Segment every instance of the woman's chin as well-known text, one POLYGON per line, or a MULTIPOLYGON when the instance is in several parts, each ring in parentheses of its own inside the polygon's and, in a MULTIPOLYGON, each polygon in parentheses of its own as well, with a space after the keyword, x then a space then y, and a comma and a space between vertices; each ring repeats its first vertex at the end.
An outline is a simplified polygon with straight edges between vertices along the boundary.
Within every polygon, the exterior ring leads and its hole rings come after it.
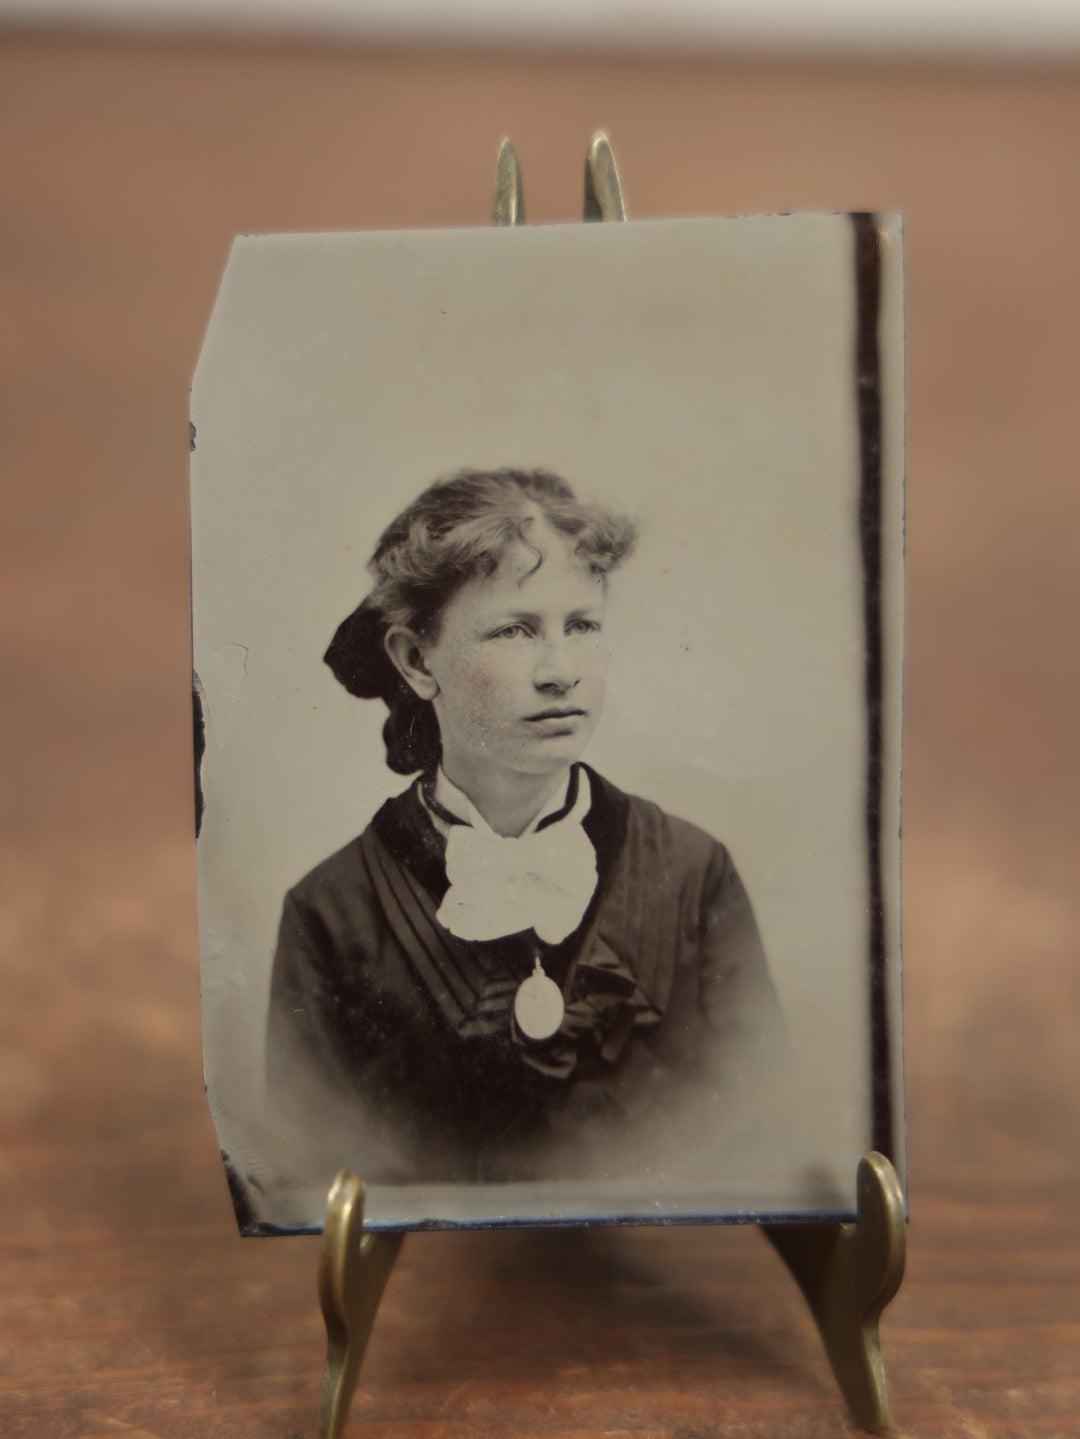
POLYGON ((527 750, 518 754, 512 767, 522 774, 534 776, 554 773, 569 767, 580 759, 585 747, 576 735, 550 736, 528 746, 527 750))

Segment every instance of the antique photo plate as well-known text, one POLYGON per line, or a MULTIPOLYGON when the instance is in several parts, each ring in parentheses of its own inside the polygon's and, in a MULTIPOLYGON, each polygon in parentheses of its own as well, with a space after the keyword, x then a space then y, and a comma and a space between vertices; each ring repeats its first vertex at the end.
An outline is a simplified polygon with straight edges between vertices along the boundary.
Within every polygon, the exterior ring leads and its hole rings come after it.
POLYGON ((256 1234, 319 1229, 332 1176, 346 1167, 364 1176, 371 1227, 851 1217, 859 1156, 880 1149, 905 1183, 900 970, 900 793, 903 602, 903 321, 901 224, 896 216, 818 214, 474 230, 244 237, 234 242, 192 391, 192 566, 200 939, 205 1079, 241 1229, 256 1234), (398 773, 387 765, 385 694, 396 695, 398 773))

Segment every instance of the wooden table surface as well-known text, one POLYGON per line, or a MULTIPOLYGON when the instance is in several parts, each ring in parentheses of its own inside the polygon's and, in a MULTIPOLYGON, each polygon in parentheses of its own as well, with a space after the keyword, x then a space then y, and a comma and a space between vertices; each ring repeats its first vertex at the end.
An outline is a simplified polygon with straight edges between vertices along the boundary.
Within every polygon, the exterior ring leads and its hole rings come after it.
MULTIPOLYGON (((1080 399, 1080 77, 1076 72, 585 59, 126 42, 23 33, 0 39, 0 655, 3 773, 0 809, 0 1431, 6 1436, 289 1436, 313 1433, 323 1340, 313 1289, 317 1242, 238 1240, 200 1080, 188 692, 186 391, 231 235, 243 231, 485 223, 496 143, 509 130, 519 143, 532 219, 575 218, 586 138, 596 124, 610 128, 635 216, 805 208, 898 208, 907 213, 910 344, 909 558, 905 874, 911 1214, 908 1279, 882 1325, 897 1433, 947 1439, 1080 1435, 1080 1110, 1077 816, 1080 811, 1080 399)), ((412 1236, 387 1292, 352 1415, 357 1435, 822 1436, 850 1432, 808 1316, 778 1260, 751 1229, 412 1236)))

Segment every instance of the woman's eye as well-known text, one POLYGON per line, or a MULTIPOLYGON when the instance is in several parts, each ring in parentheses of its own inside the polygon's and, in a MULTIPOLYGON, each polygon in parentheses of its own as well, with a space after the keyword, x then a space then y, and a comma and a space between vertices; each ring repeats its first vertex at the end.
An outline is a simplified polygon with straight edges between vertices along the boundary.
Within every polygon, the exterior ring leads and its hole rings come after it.
POLYGON ((522 637, 528 634, 526 627, 520 624, 512 624, 501 628, 493 633, 492 638, 499 639, 505 638, 510 639, 514 639, 522 637))
POLYGON ((575 621, 567 628, 567 633, 578 635, 597 633, 600 629, 600 625, 598 621, 584 619, 575 621))

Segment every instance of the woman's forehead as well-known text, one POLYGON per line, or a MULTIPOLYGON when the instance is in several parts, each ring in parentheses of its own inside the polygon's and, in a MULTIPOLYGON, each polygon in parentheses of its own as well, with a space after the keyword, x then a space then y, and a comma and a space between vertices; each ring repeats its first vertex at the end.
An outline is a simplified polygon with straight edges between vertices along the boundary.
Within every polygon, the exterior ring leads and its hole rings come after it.
POLYGON ((579 553, 573 540, 546 526, 544 531, 533 530, 524 541, 513 544, 504 554, 491 579, 514 586, 518 589, 558 589, 561 585, 579 592, 584 588, 592 592, 603 593, 603 579, 588 558, 579 553))
POLYGON ((538 544, 518 542, 509 547, 491 576, 476 576, 459 591, 462 600, 484 608, 505 607, 513 610, 564 608, 568 611, 601 605, 605 597, 604 578, 584 559, 575 552, 572 542, 552 531, 550 537, 537 535, 538 544))

